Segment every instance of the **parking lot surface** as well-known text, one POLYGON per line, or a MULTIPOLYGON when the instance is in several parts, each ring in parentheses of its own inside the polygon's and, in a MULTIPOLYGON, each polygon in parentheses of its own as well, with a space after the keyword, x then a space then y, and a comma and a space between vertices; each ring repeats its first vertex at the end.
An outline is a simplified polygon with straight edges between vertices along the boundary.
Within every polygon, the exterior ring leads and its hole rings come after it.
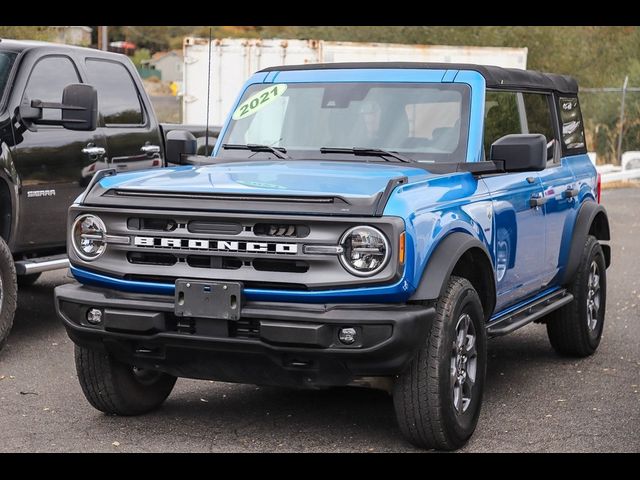
MULTIPOLYGON (((386 392, 353 388, 306 391, 181 379, 162 408, 145 416, 125 418, 105 415, 88 405, 77 381, 73 358, 73 346, 56 316, 53 303, 53 287, 69 281, 66 271, 45 273, 35 285, 20 292, 15 324, 7 345, 0 355, 0 452, 419 452, 403 439, 396 424, 391 397, 386 392)), ((611 220, 613 265, 608 271, 607 310, 603 340, 595 355, 586 359, 564 359, 552 351, 543 325, 533 324, 507 336, 489 341, 488 373, 483 407, 476 432, 463 452, 640 452, 640 220, 640 189, 604 190, 603 196, 611 220)))

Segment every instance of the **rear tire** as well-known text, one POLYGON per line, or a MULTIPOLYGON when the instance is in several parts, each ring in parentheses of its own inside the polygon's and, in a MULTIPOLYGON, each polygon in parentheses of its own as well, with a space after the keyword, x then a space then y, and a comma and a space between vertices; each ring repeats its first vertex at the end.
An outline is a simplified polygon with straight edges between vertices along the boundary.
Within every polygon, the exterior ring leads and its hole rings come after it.
POLYGON ((4 240, 0 237, 0 350, 4 347, 13 324, 17 301, 17 285, 15 267, 13 257, 9 249, 4 240))
POLYGON ((571 303, 549 314, 546 320, 547 331, 550 342, 555 351, 562 355, 577 357, 585 357, 593 354, 599 345, 603 331, 606 302, 606 269, 604 257, 601 246, 596 238, 588 235, 575 277, 567 286, 568 291, 573 295, 574 299, 571 303))
POLYGON ((76 369, 81 387, 86 398, 93 407, 105 413, 127 416, 144 414, 158 408, 171 393, 177 378, 162 372, 144 369, 140 369, 116 360, 105 351, 90 349, 75 345, 75 352, 76 369))
POLYGON ((24 288, 32 285, 40 278, 41 274, 42 273, 34 273, 32 274, 20 275, 17 277, 17 281, 18 287, 24 288))
POLYGON ((477 293, 469 281, 463 278, 451 276, 444 294, 437 301, 435 318, 425 341, 409 366, 396 380, 393 392, 394 405, 400 429, 409 442, 418 447, 451 450, 462 447, 474 432, 479 416, 486 373, 486 333, 482 306, 477 293))

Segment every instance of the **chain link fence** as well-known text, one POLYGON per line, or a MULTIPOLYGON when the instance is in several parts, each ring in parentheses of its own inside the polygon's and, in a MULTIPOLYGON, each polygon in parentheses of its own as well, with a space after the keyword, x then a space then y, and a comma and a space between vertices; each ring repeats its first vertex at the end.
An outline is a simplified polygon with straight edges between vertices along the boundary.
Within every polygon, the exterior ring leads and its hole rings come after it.
MULTIPOLYGON (((628 86, 626 81, 622 87, 592 88, 581 88, 579 94, 587 141, 588 150, 597 154, 596 160, 598 165, 607 164, 620 165, 624 152, 633 151, 640 151, 640 88, 628 86)), ((633 167, 640 167, 640 152, 638 164, 633 167)))

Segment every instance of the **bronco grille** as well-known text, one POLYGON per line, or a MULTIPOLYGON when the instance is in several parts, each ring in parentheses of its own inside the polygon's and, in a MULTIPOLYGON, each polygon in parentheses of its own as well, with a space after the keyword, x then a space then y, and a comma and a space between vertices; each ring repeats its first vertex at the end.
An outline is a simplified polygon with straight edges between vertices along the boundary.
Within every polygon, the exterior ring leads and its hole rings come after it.
POLYGON ((104 254, 92 263, 78 259, 70 249, 70 259, 73 264, 102 274, 130 280, 171 284, 177 279, 201 279, 240 282, 248 289, 301 291, 351 287, 369 284, 387 284, 397 281, 402 272, 392 253, 392 259, 382 272, 370 278, 355 277, 342 266, 339 255, 339 240, 350 227, 365 224, 374 225, 385 233, 391 246, 397 245, 397 240, 404 227, 402 219, 396 217, 355 219, 351 217, 320 217, 297 215, 275 215, 244 213, 199 212, 175 210, 161 212, 138 209, 94 209, 90 206, 72 207, 72 214, 94 213, 102 219, 110 236, 119 240, 108 244, 104 254), (304 249, 308 246, 321 246, 325 249, 304 249))
POLYGON ((259 236, 280 237, 289 237, 304 238, 308 236, 310 231, 309 227, 306 225, 284 224, 266 223, 259 223, 254 226, 253 230, 254 234, 259 236))

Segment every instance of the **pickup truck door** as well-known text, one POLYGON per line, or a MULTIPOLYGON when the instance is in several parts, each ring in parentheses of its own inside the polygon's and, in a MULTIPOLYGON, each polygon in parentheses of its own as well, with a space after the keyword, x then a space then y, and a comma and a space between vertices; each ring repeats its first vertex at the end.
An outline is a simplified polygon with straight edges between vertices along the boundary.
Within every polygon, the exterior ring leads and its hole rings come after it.
POLYGON ((137 79, 137 74, 122 63, 98 58, 86 58, 84 66, 87 72, 88 82, 96 88, 98 95, 100 130, 106 138, 108 164, 119 172, 124 172, 159 167, 163 166, 161 131, 154 113, 142 86, 137 79))
MULTIPOLYGON (((15 237, 17 241, 13 251, 29 249, 36 245, 40 248, 64 245, 66 238, 66 221, 68 208, 82 191, 88 182, 85 171, 104 162, 106 143, 100 132, 66 130, 60 126, 36 126, 36 131, 25 130, 13 125, 15 144, 12 149, 17 172, 20 179, 19 200, 19 214, 21 219, 15 237)), ((57 54, 40 57, 32 66, 25 86, 20 98, 37 99, 47 102, 61 103, 63 88, 72 83, 81 83, 78 70, 70 57, 57 54)), ((61 110, 43 109, 43 119, 61 119, 61 110)))

